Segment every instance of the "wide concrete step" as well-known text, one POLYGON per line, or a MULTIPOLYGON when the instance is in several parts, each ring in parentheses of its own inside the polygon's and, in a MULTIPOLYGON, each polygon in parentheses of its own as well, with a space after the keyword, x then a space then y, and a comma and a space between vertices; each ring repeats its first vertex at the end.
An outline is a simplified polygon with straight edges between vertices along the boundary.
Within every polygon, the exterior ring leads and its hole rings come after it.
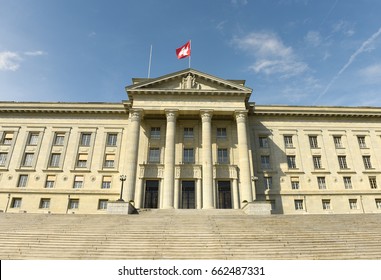
POLYGON ((247 216, 236 210, 147 210, 138 215, 60 215, 38 214, 0 214, 0 259, 7 259, 381 259, 381 215, 311 215, 289 216, 247 216))

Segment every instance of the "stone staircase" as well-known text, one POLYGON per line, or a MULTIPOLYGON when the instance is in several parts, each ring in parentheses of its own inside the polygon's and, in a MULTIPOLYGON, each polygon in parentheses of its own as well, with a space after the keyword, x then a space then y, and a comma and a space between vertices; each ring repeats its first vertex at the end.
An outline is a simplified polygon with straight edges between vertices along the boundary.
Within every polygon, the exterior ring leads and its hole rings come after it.
POLYGON ((72 215, 50 214, 20 214, 0 213, 0 259, 205 259, 381 259, 381 214, 326 215, 292 215, 248 216, 237 210, 142 210, 139 215, 72 215))

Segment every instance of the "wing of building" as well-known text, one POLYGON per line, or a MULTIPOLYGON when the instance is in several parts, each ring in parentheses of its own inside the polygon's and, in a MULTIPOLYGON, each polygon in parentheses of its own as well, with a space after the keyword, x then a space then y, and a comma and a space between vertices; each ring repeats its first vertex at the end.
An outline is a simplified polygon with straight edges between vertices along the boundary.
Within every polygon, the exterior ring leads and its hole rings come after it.
POLYGON ((126 89, 128 100, 117 103, 60 103, 0 102, 0 210, 7 212, 49 213, 106 213, 108 202, 122 198, 126 201, 133 201, 136 208, 181 209, 239 209, 251 202, 266 202, 271 205, 273 214, 322 213, 370 213, 381 212, 381 118, 381 108, 347 107, 266 106, 248 102, 252 92, 242 80, 226 80, 192 69, 188 69, 152 79, 136 78, 126 89))

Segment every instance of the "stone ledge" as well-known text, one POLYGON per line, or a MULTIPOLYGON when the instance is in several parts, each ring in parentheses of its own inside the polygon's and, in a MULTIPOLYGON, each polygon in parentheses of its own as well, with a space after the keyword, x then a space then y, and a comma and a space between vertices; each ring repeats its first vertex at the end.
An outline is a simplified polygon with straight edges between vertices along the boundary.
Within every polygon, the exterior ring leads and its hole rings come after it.
POLYGON ((255 201, 253 202, 247 203, 242 209, 245 214, 250 215, 271 215, 271 205, 269 202, 263 201, 255 201))
POLYGON ((136 209, 131 203, 122 201, 111 201, 113 202, 108 202, 107 207, 107 213, 110 214, 116 214, 125 215, 134 214, 138 214, 137 210, 136 209))

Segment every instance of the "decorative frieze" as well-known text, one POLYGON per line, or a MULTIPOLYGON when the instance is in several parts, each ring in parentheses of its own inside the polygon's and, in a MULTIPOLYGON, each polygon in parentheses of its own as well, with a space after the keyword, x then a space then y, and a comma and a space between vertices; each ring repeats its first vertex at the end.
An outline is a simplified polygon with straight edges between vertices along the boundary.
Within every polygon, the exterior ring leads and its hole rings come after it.
POLYGON ((163 178, 164 170, 164 166, 162 165, 140 165, 140 172, 139 177, 142 178, 163 178))
POLYGON ((215 165, 213 168, 213 178, 222 178, 237 179, 238 177, 238 170, 237 166, 233 165, 215 165))
POLYGON ((201 179, 201 165, 177 165, 175 168, 175 178, 178 179, 183 178, 187 178, 191 179, 193 178, 197 179, 201 179))

